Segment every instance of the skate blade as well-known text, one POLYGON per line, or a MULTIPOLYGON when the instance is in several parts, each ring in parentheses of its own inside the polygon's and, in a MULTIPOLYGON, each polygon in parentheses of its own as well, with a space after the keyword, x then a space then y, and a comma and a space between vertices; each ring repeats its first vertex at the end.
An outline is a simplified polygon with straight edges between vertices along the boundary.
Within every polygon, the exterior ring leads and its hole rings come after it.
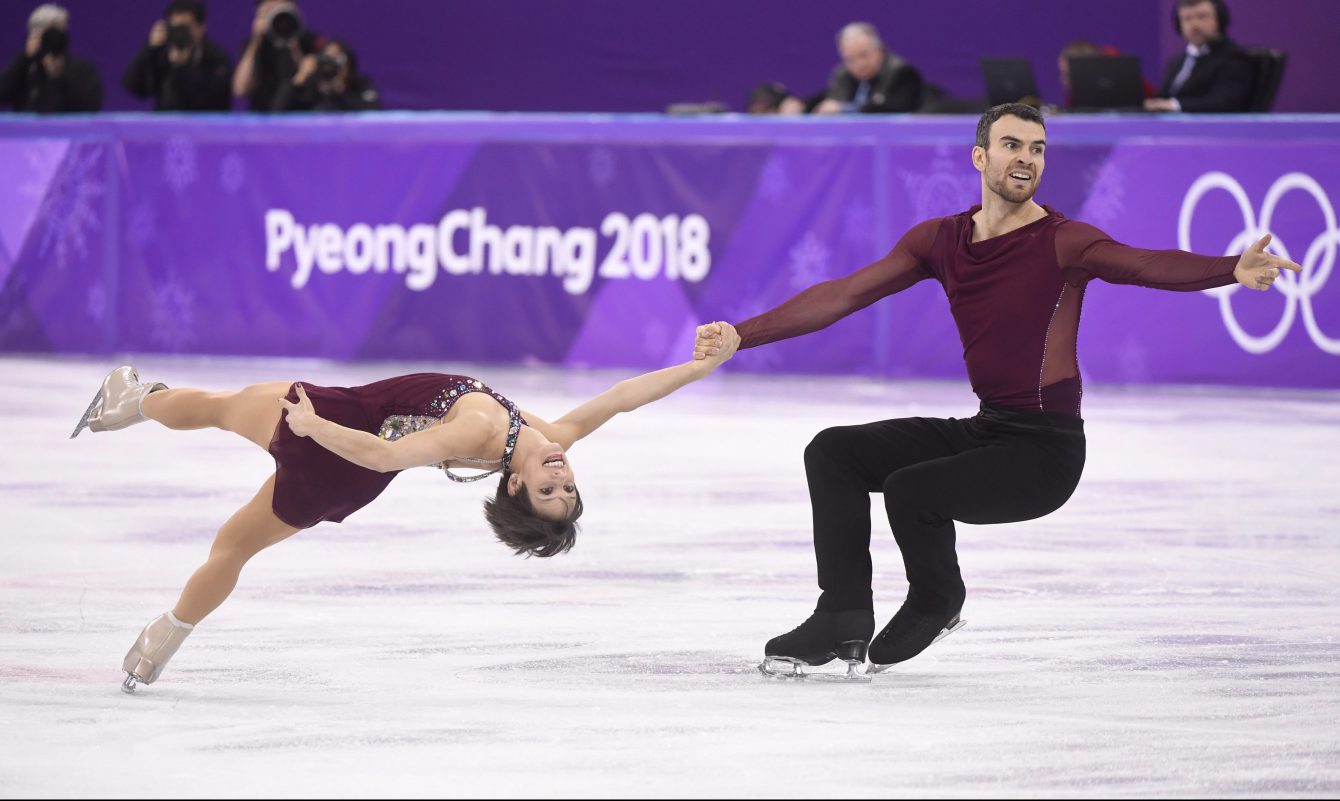
POLYGON ((122 692, 128 694, 134 694, 136 690, 136 686, 137 678, 134 674, 128 673, 126 679, 122 682, 121 687, 122 692))
POLYGON ((766 657, 764 661, 758 665, 758 669, 762 675, 769 678, 786 679, 798 679, 803 677, 801 670, 802 663, 798 660, 780 657, 766 657))
POLYGON ((860 670, 863 663, 846 663, 847 673, 834 673, 813 671, 811 666, 799 660, 779 657, 767 657, 758 667, 760 673, 766 677, 784 680, 825 682, 830 683, 865 683, 871 681, 871 677, 860 670))
POLYGON ((89 420, 92 414, 99 405, 101 398, 101 389, 94 396, 92 401, 79 421, 70 437, 72 439, 78 436, 81 431, 88 427, 89 420))
MULTIPOLYGON (((951 627, 942 630, 931 642, 927 647, 928 648, 966 625, 967 621, 961 618, 956 624, 951 627)), ((883 664, 882 665, 871 663, 867 672, 871 674, 884 672, 898 663, 883 664)))

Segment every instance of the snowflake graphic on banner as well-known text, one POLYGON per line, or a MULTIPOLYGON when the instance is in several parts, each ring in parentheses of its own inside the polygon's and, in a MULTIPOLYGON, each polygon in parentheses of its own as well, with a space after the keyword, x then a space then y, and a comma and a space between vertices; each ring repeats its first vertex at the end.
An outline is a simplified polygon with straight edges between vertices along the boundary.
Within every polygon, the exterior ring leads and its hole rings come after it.
POLYGON ((163 149, 163 174, 166 181, 178 194, 182 193, 196 181, 198 176, 198 165, 197 146, 192 140, 182 137, 175 137, 168 140, 163 149))
POLYGON ((765 167, 760 178, 760 186, 763 197, 770 202, 777 203, 784 199, 790 192, 792 185, 790 171, 785 162, 780 156, 774 154, 765 167))
POLYGON ((99 167, 99 150, 93 147, 72 151, 54 178, 37 213, 42 227, 38 253, 45 258, 51 256, 58 269, 65 270, 72 256, 84 257, 88 255, 90 235, 102 226, 97 209, 99 200, 104 194, 103 172, 99 167))
POLYGON ((134 246, 142 247, 152 240, 155 232, 156 224, 156 216, 152 206, 147 201, 140 201, 130 213, 126 231, 127 240, 134 246))
POLYGON ((154 287, 151 298, 152 342, 170 351, 179 351, 196 339, 194 329, 196 300, 194 293, 175 278, 170 278, 154 287))
POLYGON ((245 184, 245 175, 243 159, 237 153, 228 153, 221 162, 219 169, 219 186, 230 194, 234 194, 245 184))
POLYGON ((831 252, 813 232, 807 232, 804 238, 788 252, 788 275, 791 288, 797 290, 808 287, 827 278, 831 252))
POLYGON ((48 185, 47 181, 36 176, 54 176, 59 165, 64 156, 65 149, 58 143, 40 142, 24 148, 24 152, 28 167, 28 177, 19 188, 19 192, 22 197, 34 200, 42 198, 46 192, 48 185))
POLYGON ((1124 171, 1106 159, 1103 163, 1091 166, 1084 175, 1084 181, 1087 188, 1087 197, 1084 206, 1085 220, 1100 227, 1105 227, 1118 220, 1125 212, 1126 179, 1124 171))
POLYGON ((936 148, 936 155, 925 172, 914 172, 900 168, 898 172, 906 190, 913 202, 916 220, 920 220, 956 214, 980 201, 980 176, 970 167, 966 167, 951 157, 949 149, 945 146, 936 148))
POLYGON ((612 152, 607 147, 598 147, 591 152, 588 161, 588 176, 592 183, 601 187, 608 186, 615 179, 615 160, 612 152))

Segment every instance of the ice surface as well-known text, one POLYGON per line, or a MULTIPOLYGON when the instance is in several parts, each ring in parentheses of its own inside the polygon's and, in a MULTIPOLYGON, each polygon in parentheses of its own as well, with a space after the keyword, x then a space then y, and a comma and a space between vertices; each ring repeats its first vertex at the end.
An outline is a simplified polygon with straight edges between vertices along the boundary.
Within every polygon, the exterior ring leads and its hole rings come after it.
MULTIPOLYGON (((755 672, 764 641, 804 620, 816 597, 801 449, 820 428, 902 415, 971 415, 976 404, 964 384, 717 376, 610 425, 572 453, 588 512, 575 551, 554 559, 517 559, 492 539, 477 509, 487 487, 452 485, 430 470, 411 471, 349 522, 308 530, 254 559, 230 601, 198 627, 159 681, 130 698, 119 691, 121 658, 144 623, 170 607, 222 521, 252 495, 273 465, 256 447, 222 432, 171 432, 152 425, 65 439, 112 361, 1 358, 0 418, 0 796, 508 796, 1333 796, 1340 792, 1340 525, 1340 393, 1090 388, 1085 397, 1090 454, 1084 480, 1066 508, 1037 522, 960 529, 960 556, 969 592, 963 631, 864 685, 780 682, 755 672)), ((278 378, 347 385, 423 368, 476 374, 538 415, 557 415, 623 375, 457 365, 372 365, 152 358, 137 361, 144 379, 222 389, 278 378)), ((905 591, 898 552, 876 508, 876 615, 882 626, 905 591)))

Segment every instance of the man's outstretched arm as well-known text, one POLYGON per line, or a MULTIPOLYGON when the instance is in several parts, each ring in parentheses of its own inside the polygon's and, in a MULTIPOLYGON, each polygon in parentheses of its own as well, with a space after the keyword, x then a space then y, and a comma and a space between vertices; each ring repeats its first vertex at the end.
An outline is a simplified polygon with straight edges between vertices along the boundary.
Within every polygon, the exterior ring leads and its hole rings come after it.
MULTIPOLYGON (((817 331, 881 298, 895 293, 931 276, 928 265, 931 250, 941 219, 924 221, 909 230, 885 257, 847 276, 819 283, 804 290, 775 308, 735 325, 741 339, 741 350, 817 331)), ((709 354, 710 345, 695 349, 695 358, 701 359, 709 354)))
POLYGON ((1150 250, 1126 246, 1115 242, 1102 231, 1088 224, 1070 221, 1058 228, 1056 238, 1057 260, 1062 269, 1081 271, 1088 276, 1119 284, 1131 284, 1177 291, 1197 291, 1231 284, 1237 282, 1252 289, 1267 290, 1283 269, 1301 271, 1300 265, 1264 251, 1271 239, 1268 234, 1238 256, 1211 257, 1178 250, 1150 250))

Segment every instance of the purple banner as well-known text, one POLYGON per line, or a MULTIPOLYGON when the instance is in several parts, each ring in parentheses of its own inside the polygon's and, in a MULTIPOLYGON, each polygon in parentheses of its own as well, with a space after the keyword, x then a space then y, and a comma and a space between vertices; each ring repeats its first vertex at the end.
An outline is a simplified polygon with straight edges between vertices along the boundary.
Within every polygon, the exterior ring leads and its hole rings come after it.
MULTIPOLYGON (((979 180, 968 158, 975 119, 785 121, 446 115, 269 121, 118 118, 0 121, 0 307, 0 350, 77 353, 141 352, 557 363, 579 366, 651 368, 688 355, 695 325, 715 319, 739 320, 773 306, 812 283, 846 273, 880 256, 914 222, 963 210, 980 198, 979 180)), ((1184 382, 1332 388, 1340 386, 1340 276, 1332 276, 1340 240, 1334 205, 1340 194, 1340 119, 1208 121, 1098 118, 1053 120, 1040 200, 1133 246, 1233 253, 1264 231, 1306 270, 1266 293, 1225 290, 1187 294, 1093 283, 1081 328, 1080 361, 1087 379, 1114 382, 1184 382)), ((741 353, 732 367, 756 371, 939 377, 962 376, 961 347, 939 285, 927 281, 813 335, 741 353)))

